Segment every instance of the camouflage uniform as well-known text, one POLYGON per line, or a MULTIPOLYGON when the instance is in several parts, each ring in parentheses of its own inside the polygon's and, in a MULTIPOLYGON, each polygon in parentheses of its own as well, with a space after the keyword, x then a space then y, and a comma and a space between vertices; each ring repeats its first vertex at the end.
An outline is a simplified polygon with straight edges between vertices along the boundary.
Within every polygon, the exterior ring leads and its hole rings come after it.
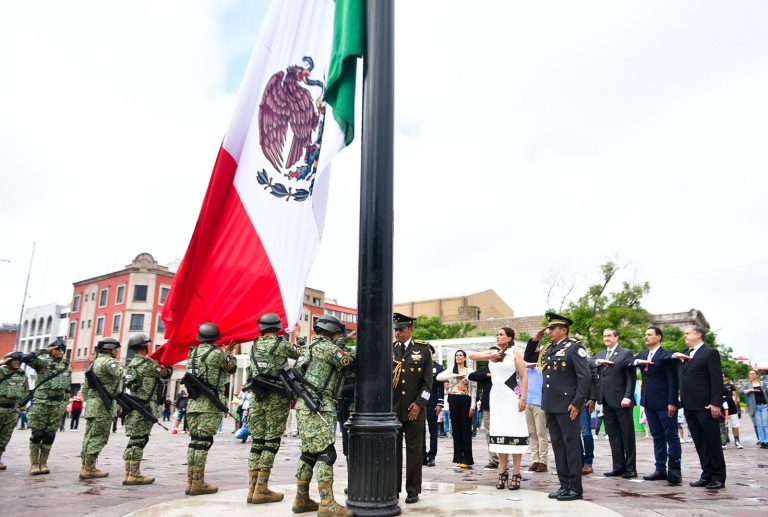
MULTIPOLYGON (((199 477, 199 482, 212 490, 216 487, 203 483, 204 473, 208 452, 212 445, 222 419, 222 411, 215 406, 206 396, 201 394, 188 402, 187 417, 191 439, 188 449, 187 457, 189 469, 199 469, 194 472, 190 470, 189 474, 191 483, 193 477, 199 477)), ((227 405, 227 399, 224 388, 229 379, 229 374, 236 372, 237 364, 235 356, 230 353, 226 353, 213 343, 201 343, 190 348, 189 359, 187 363, 190 373, 194 375, 209 387, 219 398, 223 404, 227 405)), ((188 495, 197 495, 188 493, 193 489, 187 488, 188 495)))
MULTIPOLYGON (((126 388, 130 389, 130 395, 139 402, 143 403, 147 410, 154 416, 159 418, 158 397, 163 387, 163 379, 169 378, 172 373, 172 368, 159 366, 149 357, 137 354, 133 357, 125 372, 126 388)), ((154 423, 147 420, 137 411, 131 411, 126 418, 125 429, 126 434, 129 438, 123 457, 126 463, 126 477, 123 483, 127 485, 140 484, 147 484, 153 482, 154 478, 150 476, 142 476, 139 469, 145 447, 149 440, 149 436, 154 423)))
POLYGON ((301 431, 302 451, 297 468, 296 477, 299 483, 308 483, 312 479, 314 467, 317 463, 317 478, 321 499, 327 499, 329 490, 332 495, 333 465, 336 459, 335 438, 333 423, 333 401, 339 376, 342 375, 342 369, 348 366, 355 355, 355 348, 345 348, 346 338, 342 337, 335 343, 324 337, 316 337, 305 351, 303 365, 306 369, 304 376, 308 383, 317 388, 314 392, 321 397, 321 409, 319 413, 312 413, 303 400, 299 400, 297 407, 297 417, 301 431))
MULTIPOLYGON (((81 453, 85 471, 98 473, 94 475, 81 473, 81 479, 87 479, 91 477, 106 477, 106 474, 95 468, 96 459, 107 443, 110 436, 110 430, 113 418, 116 414, 114 402, 107 408, 95 388, 91 386, 86 379, 84 397, 86 401, 85 411, 86 427, 81 453)), ((125 371, 113 357, 107 353, 100 353, 90 367, 102 384, 108 395, 114 397, 119 389, 120 381, 125 377, 125 371)))
MULTIPOLYGON (((28 380, 24 372, 19 369, 12 370, 7 366, 0 366, 0 458, 1 458, 6 446, 9 442, 19 416, 20 409, 15 408, 16 404, 28 394, 29 390, 28 380)), ((0 470, 5 470, 6 467, 0 461, 0 470)))
POLYGON ((29 427, 31 431, 30 442, 31 475, 49 473, 46 462, 62 418, 66 411, 71 389, 71 368, 64 358, 54 358, 47 349, 41 349, 33 352, 24 357, 24 362, 36 371, 37 375, 34 399, 28 411, 29 427))

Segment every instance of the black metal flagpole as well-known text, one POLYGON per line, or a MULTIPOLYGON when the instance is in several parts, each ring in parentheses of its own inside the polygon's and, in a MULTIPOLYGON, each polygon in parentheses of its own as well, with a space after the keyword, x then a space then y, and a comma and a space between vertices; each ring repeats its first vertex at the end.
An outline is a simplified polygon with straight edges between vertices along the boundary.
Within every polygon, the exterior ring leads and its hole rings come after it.
POLYGON ((356 370, 356 408, 347 425, 349 429, 349 494, 347 505, 357 516, 392 516, 400 514, 397 497, 396 435, 400 424, 392 411, 392 315, 393 184, 394 24, 393 2, 389 0, 368 0, 366 4, 366 45, 363 69, 362 163, 360 209, 358 308, 358 344, 356 370))

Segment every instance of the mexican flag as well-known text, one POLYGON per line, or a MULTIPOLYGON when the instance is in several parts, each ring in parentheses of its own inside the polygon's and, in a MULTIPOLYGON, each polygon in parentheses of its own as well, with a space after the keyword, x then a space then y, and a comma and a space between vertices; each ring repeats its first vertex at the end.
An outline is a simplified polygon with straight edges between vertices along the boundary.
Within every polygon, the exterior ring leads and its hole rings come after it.
POLYGON ((305 283, 321 241, 330 181, 330 163, 353 140, 356 57, 362 57, 364 45, 364 0, 274 0, 270 6, 246 70, 232 119, 219 151, 195 230, 162 312, 168 342, 152 356, 165 365, 186 359, 189 346, 196 342, 197 328, 204 322, 216 322, 221 332, 221 343, 249 341, 258 335, 258 317, 270 311, 278 314, 288 330, 298 322, 302 312, 305 283))

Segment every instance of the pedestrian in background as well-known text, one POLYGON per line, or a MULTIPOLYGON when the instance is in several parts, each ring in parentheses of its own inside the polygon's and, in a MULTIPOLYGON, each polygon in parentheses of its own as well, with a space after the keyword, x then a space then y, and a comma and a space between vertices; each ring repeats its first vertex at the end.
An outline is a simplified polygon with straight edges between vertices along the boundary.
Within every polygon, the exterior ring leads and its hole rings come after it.
POLYGON ((749 380, 742 385, 741 392, 746 395, 747 407, 748 413, 753 422, 755 429, 759 448, 768 449, 768 383, 760 381, 757 371, 753 369, 748 372, 749 380))
POLYGON ((70 399, 71 410, 70 413, 70 430, 78 430, 79 424, 79 419, 81 415, 83 409, 84 403, 82 397, 82 392, 78 392, 77 394, 70 399))
POLYGON ((528 376, 528 388, 525 413, 529 436, 529 444, 532 458, 532 462, 527 471, 534 472, 548 472, 548 456, 550 440, 546 420, 546 416, 542 408, 543 378, 541 371, 537 367, 537 358, 540 351, 539 343, 543 339, 544 331, 540 330, 535 337, 528 340, 524 354, 528 376))
POLYGON ((475 414, 476 394, 475 383, 471 382, 468 377, 473 371, 467 364, 467 354, 462 350, 456 350, 452 370, 446 370, 437 376, 437 381, 449 381, 448 396, 448 401, 451 407, 450 415, 454 449, 453 462, 457 468, 464 469, 471 468, 474 463, 472 449, 472 420, 475 414))

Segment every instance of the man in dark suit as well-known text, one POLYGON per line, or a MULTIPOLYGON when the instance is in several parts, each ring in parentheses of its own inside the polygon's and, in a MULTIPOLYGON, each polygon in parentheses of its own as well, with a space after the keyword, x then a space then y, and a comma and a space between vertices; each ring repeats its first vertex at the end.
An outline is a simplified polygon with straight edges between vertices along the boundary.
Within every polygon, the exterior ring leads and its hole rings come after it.
POLYGON ((700 479, 689 484, 694 487, 705 487, 712 490, 724 489, 726 477, 726 467, 720 441, 719 419, 721 415, 720 407, 722 400, 722 371, 719 351, 705 346, 703 340, 706 330, 700 327, 690 327, 685 330, 684 338, 689 351, 673 354, 673 358, 683 362, 679 372, 681 400, 687 423, 699 457, 702 470, 700 479))
POLYGON ((569 327, 574 321, 549 311, 546 315, 549 321, 550 344, 545 346, 538 355, 538 366, 542 369, 544 385, 542 399, 542 408, 545 412, 555 459, 560 488, 557 492, 550 493, 548 497, 562 501, 569 501, 583 498, 582 479, 581 437, 579 416, 589 392, 591 379, 586 352, 581 343, 568 335, 569 327))
POLYGON ((636 467, 635 436, 633 417, 634 395, 636 377, 634 369, 628 369, 624 366, 633 359, 633 354, 619 345, 618 331, 606 328, 602 336, 607 349, 597 353, 589 365, 598 369, 599 379, 598 400, 603 406, 604 420, 611 449, 613 469, 603 475, 608 476, 621 476, 628 479, 637 477, 636 467))
POLYGON ((678 393, 679 385, 676 360, 669 360, 673 354, 661 346, 664 332, 658 327, 649 327, 645 333, 644 339, 648 349, 639 353, 627 366, 632 372, 636 366, 640 368, 642 380, 640 405, 644 407, 647 420, 654 443, 655 471, 651 474, 642 477, 647 481, 666 480, 672 485, 681 484, 681 447, 677 427, 677 411, 679 407, 678 393))
POLYGON ((393 410, 401 424, 397 438, 397 450, 398 494, 402 488, 403 439, 406 445, 406 477, 405 486, 407 494, 405 501, 408 504, 418 502, 421 490, 422 468, 422 452, 427 403, 430 397, 433 379, 432 360, 429 343, 412 339, 414 318, 394 312, 393 321, 395 340, 393 347, 393 410))
POLYGON ((442 365, 434 361, 435 349, 430 343, 429 347, 433 361, 432 370, 433 378, 431 394, 426 407, 427 411, 426 414, 427 422, 430 438, 430 446, 428 451, 426 448, 426 436, 423 445, 423 465, 434 468, 438 445, 437 416, 441 413, 444 405, 444 383, 435 380, 436 376, 443 371, 442 365))

